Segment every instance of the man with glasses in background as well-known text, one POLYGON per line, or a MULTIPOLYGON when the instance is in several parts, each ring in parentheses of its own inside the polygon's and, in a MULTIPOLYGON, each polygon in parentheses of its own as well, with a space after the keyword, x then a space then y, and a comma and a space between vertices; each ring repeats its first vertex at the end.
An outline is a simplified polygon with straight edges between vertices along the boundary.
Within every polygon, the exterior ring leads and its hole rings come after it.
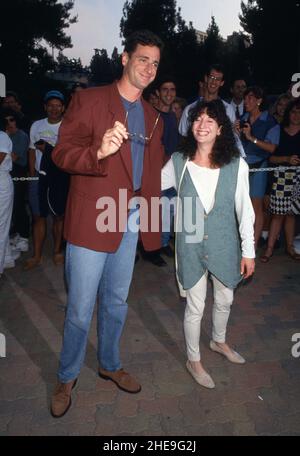
MULTIPOLYGON (((123 74, 120 80, 110 86, 87 89, 74 94, 60 129, 59 140, 53 154, 53 160, 59 167, 72 174, 65 220, 64 235, 67 241, 66 260, 66 275, 68 286, 68 302, 58 376, 58 382, 52 398, 51 412, 54 417, 61 417, 67 412, 71 404, 71 392, 75 384, 84 360, 89 329, 96 299, 98 303, 98 375, 104 379, 113 381, 119 389, 129 393, 138 393, 142 388, 133 376, 123 370, 119 355, 119 344, 127 313, 127 297, 132 277, 139 229, 131 230, 129 226, 130 217, 136 214, 133 209, 127 210, 129 200, 136 195, 142 195, 148 203, 149 211, 148 227, 151 227, 151 197, 160 197, 161 187, 161 172, 164 150, 161 142, 162 132, 162 123, 157 112, 141 98, 143 90, 155 79, 163 45, 160 39, 150 31, 136 31, 127 38, 122 56, 123 74), (105 209, 100 210, 98 201, 103 196, 115 202, 116 229, 99 230, 97 221, 105 209), (127 199, 123 205, 119 199, 119 190, 126 190, 127 199), (120 214, 124 212, 125 203, 125 221, 120 214)), ((157 250, 161 244, 161 232, 152 232, 141 230, 141 240, 146 250, 157 250)))
MULTIPOLYGON (((224 77, 224 70, 222 65, 218 64, 212 64, 208 69, 205 76, 204 81, 204 89, 203 91, 204 95, 199 97, 195 102, 187 106, 183 112, 179 126, 179 132, 182 136, 186 137, 189 127, 189 114, 190 110, 194 108, 199 101, 204 101, 208 102, 213 100, 220 99, 223 103, 228 117, 233 125, 236 119, 235 111, 231 105, 224 100, 219 97, 219 90, 223 87, 225 82, 224 77)), ((234 133, 235 138, 238 149, 240 150, 241 156, 245 156, 244 150, 238 135, 234 133)))

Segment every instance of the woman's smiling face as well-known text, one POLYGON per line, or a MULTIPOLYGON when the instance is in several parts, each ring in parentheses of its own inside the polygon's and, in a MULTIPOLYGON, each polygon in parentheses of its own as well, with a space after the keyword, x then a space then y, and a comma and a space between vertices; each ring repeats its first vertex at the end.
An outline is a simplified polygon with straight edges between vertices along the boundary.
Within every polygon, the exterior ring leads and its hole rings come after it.
POLYGON ((220 135, 221 131, 221 126, 219 126, 215 119, 209 116, 205 110, 204 112, 200 113, 194 122, 192 129, 195 140, 199 143, 215 143, 216 137, 220 135))

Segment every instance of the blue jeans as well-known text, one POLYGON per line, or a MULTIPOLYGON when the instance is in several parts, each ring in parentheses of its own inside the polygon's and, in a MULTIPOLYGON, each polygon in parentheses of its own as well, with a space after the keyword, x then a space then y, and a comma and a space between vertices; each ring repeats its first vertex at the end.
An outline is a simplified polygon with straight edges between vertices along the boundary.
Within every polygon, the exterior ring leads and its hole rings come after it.
MULTIPOLYGON (((171 227, 173 222, 174 216, 174 205, 163 204, 162 207, 162 225, 163 229, 162 232, 161 241, 162 247, 164 247, 168 246, 170 240, 171 234, 171 227), (170 220, 170 224, 168 223, 170 220)), ((161 196, 167 198, 171 201, 177 194, 176 190, 172 187, 163 191, 162 192, 161 196)))
POLYGON ((126 319, 128 306, 126 302, 133 273, 138 236, 138 232, 128 232, 124 233, 120 246, 115 253, 109 253, 94 251, 68 243, 66 253, 66 277, 68 285, 68 301, 63 340, 63 346, 61 354, 58 376, 60 382, 66 383, 78 377, 85 355, 88 335, 95 303, 98 296, 98 315, 97 319, 98 339, 98 362, 101 367, 110 371, 115 371, 121 368, 119 356, 119 342, 126 319))

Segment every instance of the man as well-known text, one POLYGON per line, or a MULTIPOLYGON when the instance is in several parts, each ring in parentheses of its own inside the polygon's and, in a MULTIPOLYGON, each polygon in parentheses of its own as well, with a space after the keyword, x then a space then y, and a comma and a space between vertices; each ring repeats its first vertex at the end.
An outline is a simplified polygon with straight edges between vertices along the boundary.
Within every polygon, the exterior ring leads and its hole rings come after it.
MULTIPOLYGON (((122 369, 119 354, 119 343, 127 313, 127 298, 133 270, 139 230, 130 230, 129 223, 134 210, 127 211, 128 201, 135 195, 142 195, 149 204, 152 197, 160 198, 161 178, 161 169, 163 161, 163 148, 161 143, 162 123, 157 112, 146 102, 141 99, 142 92, 156 77, 163 42, 150 31, 137 31, 127 38, 122 56, 123 75, 119 81, 109 86, 87 89, 74 94, 60 130, 59 142, 53 153, 53 159, 57 165, 72 174, 66 214, 64 234, 67 241, 66 260, 66 273, 68 285, 68 303, 57 384, 52 398, 51 412, 54 417, 64 416, 71 404, 71 393, 84 360, 87 339, 95 301, 99 299, 98 320, 98 347, 99 377, 112 381, 124 392, 137 393, 142 389, 137 380, 122 369), (100 230, 97 222, 99 218, 99 200, 103 197, 110 198, 116 205, 117 229, 100 230), (125 224, 119 215, 125 207, 119 199, 120 189, 126 192, 125 210, 125 224)), ((141 239, 146 250, 154 250, 160 247, 160 232, 141 231, 141 239)))
POLYGON ((244 112, 244 94, 247 88, 247 87, 246 83, 244 79, 235 79, 232 84, 230 90, 232 97, 232 98, 230 103, 235 113, 236 119, 237 120, 238 120, 243 116, 244 112))
MULTIPOLYGON (((222 66, 218 64, 214 64, 209 67, 204 79, 205 85, 204 92, 204 96, 199 98, 193 103, 187 106, 183 112, 179 126, 179 133, 183 136, 187 136, 189 125, 189 114, 190 110, 196 106, 199 101, 203 100, 207 102, 220 98, 218 93, 225 83, 224 76, 224 70, 222 66)), ((236 119, 235 113, 231 105, 222 99, 222 101, 225 107, 227 115, 232 123, 233 125, 236 119)), ((235 134, 236 142, 242 156, 245 156, 244 150, 240 140, 237 134, 235 134)))
MULTIPOLYGON (((176 150, 179 142, 178 126, 176 116, 172 109, 172 105, 176 97, 177 93, 176 82, 171 76, 166 76, 161 79, 156 92, 159 98, 159 104, 157 109, 160 111, 164 124, 164 131, 162 140, 165 150, 165 156, 169 159, 176 150)), ((162 246, 161 253, 169 257, 173 257, 174 253, 169 244, 171 233, 170 234, 171 229, 170 225, 174 216, 174 206, 170 206, 165 199, 163 199, 162 208, 162 222, 163 226, 162 241, 162 246)), ((171 200, 176 196, 176 192, 174 188, 163 190, 162 196, 171 200)))
POLYGON ((41 183, 44 172, 41 168, 42 157, 50 154, 57 141, 59 129, 64 111, 64 97, 62 93, 56 90, 51 90, 44 96, 44 107, 47 117, 33 123, 30 132, 29 161, 29 173, 31 177, 39 177, 41 181, 31 181, 29 187, 29 202, 33 217, 33 248, 34 252, 33 257, 27 260, 24 269, 29 270, 41 264, 42 258, 42 249, 46 236, 47 220, 47 216, 50 211, 53 215, 53 226, 54 248, 53 260, 56 265, 62 264, 64 260, 63 254, 61 253, 62 247, 63 218, 62 214, 58 214, 48 206, 47 190, 43 192, 41 183))
MULTIPOLYGON (((160 79, 156 90, 156 94, 158 98, 158 102, 156 108, 160 114, 164 124, 164 128, 163 132, 162 141, 165 151, 165 157, 170 158, 173 152, 175 152, 177 148, 179 137, 176 117, 171 108, 176 96, 176 84, 174 80, 171 76, 165 76, 160 79)), ((160 254, 161 253, 169 257, 173 257, 174 253, 169 245, 170 237, 170 223, 174 214, 170 205, 163 198, 162 203, 162 223, 163 227, 162 238, 162 248, 152 252, 145 252, 141 248, 142 255, 144 260, 148 261, 157 266, 164 266, 167 264, 160 254)), ((173 187, 162 192, 162 196, 167 198, 170 200, 177 194, 173 187)))

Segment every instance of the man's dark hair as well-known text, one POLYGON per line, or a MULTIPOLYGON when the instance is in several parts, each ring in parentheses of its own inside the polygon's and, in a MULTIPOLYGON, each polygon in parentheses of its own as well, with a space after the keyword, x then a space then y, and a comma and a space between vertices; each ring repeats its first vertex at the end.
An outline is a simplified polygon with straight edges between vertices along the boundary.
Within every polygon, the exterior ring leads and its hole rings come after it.
POLYGON ((190 111, 189 120, 190 125, 187 136, 181 145, 180 150, 186 158, 191 160, 195 157, 197 148, 197 143, 192 130, 194 121, 203 113, 205 113, 217 122, 218 126, 221 126, 221 134, 217 137, 211 153, 210 158, 212 165, 216 167, 221 167, 231 162, 235 158, 240 156, 233 133, 232 125, 227 115, 223 102, 220 100, 214 100, 209 102, 201 101, 190 111))
POLYGON ((19 97, 17 93, 13 91, 7 91, 5 97, 3 98, 12 97, 14 98, 16 102, 20 104, 21 102, 19 97))
POLYGON ((235 76, 232 80, 230 86, 230 88, 233 88, 236 81, 244 81, 247 87, 247 82, 245 77, 242 76, 238 77, 240 76, 235 76))
POLYGON ((297 108, 295 109, 300 109, 300 98, 298 98, 298 99, 290 101, 285 111, 281 126, 282 125, 283 129, 284 127, 288 127, 290 124, 290 114, 292 110, 292 109, 297 108))
POLYGON ((177 86, 176 79, 171 75, 162 75, 158 80, 156 84, 156 89, 159 90, 163 84, 171 82, 172 83, 176 86, 174 87, 177 88, 177 86))
POLYGON ((145 46, 155 46, 159 48, 162 53, 164 45, 161 39, 157 35, 152 32, 148 30, 139 30, 134 32, 127 37, 125 41, 124 50, 126 52, 130 55, 135 51, 138 44, 145 46))
POLYGON ((206 72, 206 76, 209 76, 212 71, 215 70, 217 72, 222 73, 223 77, 223 81, 224 80, 225 72, 224 66, 220 64, 216 63, 217 64, 211 64, 208 68, 206 72))

